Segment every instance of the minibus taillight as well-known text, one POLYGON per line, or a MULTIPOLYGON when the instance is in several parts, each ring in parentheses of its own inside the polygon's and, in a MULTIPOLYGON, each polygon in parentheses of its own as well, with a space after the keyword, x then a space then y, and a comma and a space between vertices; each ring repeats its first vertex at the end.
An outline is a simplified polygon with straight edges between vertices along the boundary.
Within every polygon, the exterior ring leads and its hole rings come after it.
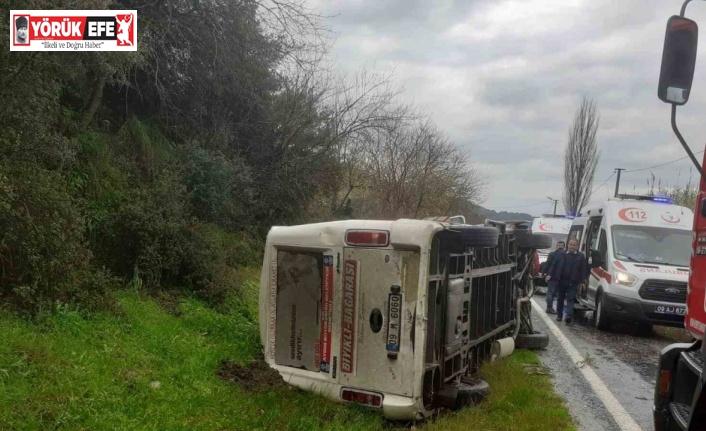
POLYGON ((346 389, 344 388, 341 392, 341 398, 343 401, 379 408, 382 406, 382 396, 378 394, 350 389, 346 389))
POLYGON ((347 245, 356 246, 383 247, 387 246, 389 243, 389 235, 388 231, 376 230, 348 230, 345 235, 345 241, 347 245))

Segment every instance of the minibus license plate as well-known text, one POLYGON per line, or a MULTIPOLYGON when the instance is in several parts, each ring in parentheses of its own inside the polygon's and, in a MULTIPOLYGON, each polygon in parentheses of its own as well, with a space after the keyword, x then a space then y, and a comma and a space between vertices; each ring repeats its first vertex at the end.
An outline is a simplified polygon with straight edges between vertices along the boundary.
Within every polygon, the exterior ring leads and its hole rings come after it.
POLYGON ((393 352, 399 352, 400 329, 402 301, 402 295, 397 293, 390 293, 389 296, 388 317, 387 350, 393 352))
POLYGON ((655 306, 654 312, 660 314, 686 315, 685 314, 685 308, 683 307, 679 307, 667 306, 657 305, 659 306, 655 306))

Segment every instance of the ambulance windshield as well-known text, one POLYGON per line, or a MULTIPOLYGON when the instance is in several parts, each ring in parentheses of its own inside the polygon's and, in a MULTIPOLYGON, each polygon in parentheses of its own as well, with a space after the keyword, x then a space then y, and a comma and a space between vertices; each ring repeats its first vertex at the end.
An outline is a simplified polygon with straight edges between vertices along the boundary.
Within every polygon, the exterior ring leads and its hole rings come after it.
POLYGON ((619 260, 655 264, 688 267, 691 254, 691 248, 692 232, 688 230, 641 226, 613 226, 612 233, 615 258, 619 260))

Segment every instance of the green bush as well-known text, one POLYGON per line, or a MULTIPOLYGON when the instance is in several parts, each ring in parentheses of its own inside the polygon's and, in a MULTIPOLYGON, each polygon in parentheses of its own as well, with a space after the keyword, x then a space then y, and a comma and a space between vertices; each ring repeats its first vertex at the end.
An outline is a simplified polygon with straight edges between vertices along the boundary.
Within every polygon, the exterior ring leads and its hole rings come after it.
POLYGON ((91 267, 92 255, 85 243, 84 220, 77 208, 77 201, 67 193, 66 180, 57 172, 46 170, 32 163, 1 163, 0 169, 0 293, 4 301, 19 309, 34 311, 53 306, 55 302, 93 307, 105 300, 105 293, 115 286, 115 280, 105 271, 91 267))
POLYGON ((256 242, 251 240, 246 235, 227 232, 213 224, 197 223, 191 233, 193 250, 183 261, 182 274, 185 284, 201 298, 212 304, 220 304, 232 293, 240 280, 236 275, 236 270, 248 266, 258 265, 261 258, 260 248, 256 242))
POLYGON ((72 194, 81 198, 88 237, 92 248, 103 240, 98 235, 106 221, 117 209, 124 193, 129 187, 129 179, 131 175, 130 165, 123 157, 116 155, 113 149, 116 139, 105 134, 92 130, 86 130, 78 134, 77 138, 80 148, 77 154, 77 162, 75 168, 68 174, 72 190, 72 194))
POLYGON ((164 170, 154 183, 125 191, 116 211, 109 215, 98 234, 101 241, 96 243, 96 252, 102 261, 117 274, 134 281, 133 285, 153 291, 164 287, 181 289, 213 304, 221 302, 235 286, 235 270, 239 267, 257 262, 260 257, 257 242, 248 240, 246 235, 227 232, 215 224, 201 221, 191 215, 190 196, 176 171, 164 170))
POLYGON ((139 184, 123 194, 114 213, 108 215, 97 236, 102 240, 96 244, 96 252, 102 262, 117 274, 131 278, 138 267, 146 287, 153 288, 168 280, 178 273, 189 235, 189 218, 190 210, 186 203, 186 193, 177 176, 171 172, 165 172, 155 183, 139 184))
POLYGON ((243 160, 237 157, 227 157, 219 151, 210 151, 202 147, 191 146, 184 151, 184 163, 186 167, 186 181, 195 215, 205 221, 217 222, 222 225, 235 228, 250 224, 248 209, 252 207, 254 192, 250 170, 243 160))

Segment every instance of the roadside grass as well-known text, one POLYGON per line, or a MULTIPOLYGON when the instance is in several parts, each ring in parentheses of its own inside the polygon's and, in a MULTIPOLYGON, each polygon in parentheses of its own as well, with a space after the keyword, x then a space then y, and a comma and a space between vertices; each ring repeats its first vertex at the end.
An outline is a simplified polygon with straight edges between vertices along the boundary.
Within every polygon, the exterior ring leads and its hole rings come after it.
POLYGON ((562 398, 555 393, 549 375, 543 373, 539 357, 533 352, 526 350, 517 350, 510 357, 484 365, 481 371, 482 378, 490 384, 491 393, 486 401, 477 406, 444 415, 438 420, 423 427, 425 431, 465 430, 504 431, 508 430, 527 431, 540 430, 562 431, 575 430, 576 428, 562 398))
POLYGON ((30 323, 7 315, 0 316, 0 430, 255 430, 380 429, 385 421, 361 409, 351 409, 322 399, 318 396, 284 387, 248 393, 232 383, 223 380, 216 374, 223 359, 245 364, 257 357, 259 350, 259 333, 256 320, 256 283, 241 283, 243 301, 233 298, 220 313, 195 300, 181 299, 178 305, 178 316, 163 309, 156 299, 130 292, 116 294, 117 306, 116 311, 99 313, 85 317, 74 311, 59 309, 30 323))
MULTIPOLYGON (((125 291, 116 294, 116 310, 84 316, 75 311, 59 308, 30 322, 0 313, 0 429, 5 430, 304 430, 372 430, 401 428, 364 409, 328 401, 317 395, 282 386, 267 387, 249 393, 235 383, 219 378, 218 371, 224 359, 244 366, 259 354, 259 333, 257 323, 257 282, 245 281, 240 284, 240 293, 216 311, 193 299, 180 298, 176 307, 164 307, 156 298, 125 291)), ((447 414, 416 427, 427 430, 570 430, 574 426, 562 400, 553 392, 549 376, 528 373, 525 367, 540 363, 535 353, 520 350, 507 359, 486 365, 481 372, 491 386, 492 393, 487 401, 478 406, 447 414)), ((256 280, 256 271, 242 275, 244 280, 256 280)))

